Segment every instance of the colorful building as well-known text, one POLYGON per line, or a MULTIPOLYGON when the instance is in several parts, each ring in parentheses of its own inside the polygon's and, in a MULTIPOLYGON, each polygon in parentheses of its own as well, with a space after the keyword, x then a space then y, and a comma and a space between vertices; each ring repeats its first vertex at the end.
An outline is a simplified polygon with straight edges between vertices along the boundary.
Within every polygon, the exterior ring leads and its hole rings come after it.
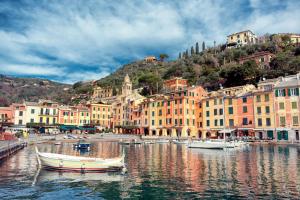
POLYGON ((279 83, 275 85, 274 90, 275 88, 275 100, 274 104, 275 110, 276 116, 275 114, 276 131, 277 133, 275 137, 278 140, 287 140, 292 141, 296 140, 299 141, 299 137, 300 127, 299 123, 300 105, 299 93, 300 83, 300 72, 296 75, 289 76, 285 77, 282 77, 279 83))
POLYGON ((110 128, 111 126, 112 118, 111 120, 112 112, 112 105, 100 103, 93 103, 89 105, 88 106, 90 110, 90 116, 91 114, 90 120, 91 124, 101 127, 103 129, 110 128))
POLYGON ((40 124, 44 124, 47 126, 56 126, 54 125, 58 124, 58 107, 59 107, 57 103, 49 100, 40 100, 39 103, 40 108, 39 117, 39 122, 40 124))
POLYGON ((257 88, 254 92, 254 103, 255 125, 255 136, 260 139, 274 139, 275 137, 275 130, 276 126, 275 121, 274 97, 274 89, 275 85, 279 82, 279 79, 272 79, 268 80, 260 81, 257 88))
POLYGON ((9 124, 14 123, 14 120, 13 107, 11 106, 7 107, 0 107, 0 123, 3 124, 9 124))
POLYGON ((78 125, 78 115, 79 113, 77 108, 72 106, 61 106, 57 109, 59 110, 58 118, 58 122, 59 124, 70 125, 74 126, 78 125))

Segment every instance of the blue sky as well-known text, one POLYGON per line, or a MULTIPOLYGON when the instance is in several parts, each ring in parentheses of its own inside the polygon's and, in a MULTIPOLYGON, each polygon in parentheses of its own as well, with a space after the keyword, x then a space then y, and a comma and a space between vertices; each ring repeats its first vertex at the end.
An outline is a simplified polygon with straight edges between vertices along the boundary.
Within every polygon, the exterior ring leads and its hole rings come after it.
POLYGON ((175 59, 180 51, 184 51, 196 42, 206 41, 206 44, 212 46, 215 39, 218 44, 226 42, 226 35, 246 29, 250 29, 258 35, 266 33, 289 32, 300 33, 300 0, 185 0, 155 0, 151 1, 137 0, 128 1, 124 0, 6 0, 0 0, 0 74, 19 76, 48 78, 52 80, 69 83, 85 80, 98 79, 107 75, 128 62, 141 59, 147 55, 157 55, 161 53, 167 53, 171 59, 175 59))

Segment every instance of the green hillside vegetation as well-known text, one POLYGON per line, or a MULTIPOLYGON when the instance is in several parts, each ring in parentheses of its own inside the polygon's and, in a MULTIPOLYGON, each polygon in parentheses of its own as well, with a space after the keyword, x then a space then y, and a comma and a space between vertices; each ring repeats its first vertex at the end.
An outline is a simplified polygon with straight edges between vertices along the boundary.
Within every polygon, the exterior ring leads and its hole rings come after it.
POLYGON ((143 94, 147 95, 156 93, 161 91, 163 81, 172 77, 182 77, 188 80, 190 85, 202 85, 209 90, 214 90, 219 88, 220 84, 226 87, 236 86, 249 83, 256 84, 262 78, 272 78, 296 73, 300 71, 300 49, 299 45, 291 44, 289 37, 284 36, 280 39, 269 35, 265 43, 246 46, 238 48, 227 49, 224 45, 220 45, 214 48, 205 49, 205 42, 202 43, 202 52, 199 52, 198 42, 195 47, 191 47, 190 51, 186 50, 185 52, 179 54, 179 59, 172 61, 158 61, 150 63, 143 61, 138 61, 125 65, 110 75, 98 81, 98 85, 103 86, 112 86, 119 88, 123 81, 124 76, 128 73, 132 80, 134 88, 144 87, 143 94), (244 64, 238 64, 238 60, 242 57, 261 51, 268 51, 276 55, 270 64, 271 70, 261 70, 254 61, 245 62, 244 64))

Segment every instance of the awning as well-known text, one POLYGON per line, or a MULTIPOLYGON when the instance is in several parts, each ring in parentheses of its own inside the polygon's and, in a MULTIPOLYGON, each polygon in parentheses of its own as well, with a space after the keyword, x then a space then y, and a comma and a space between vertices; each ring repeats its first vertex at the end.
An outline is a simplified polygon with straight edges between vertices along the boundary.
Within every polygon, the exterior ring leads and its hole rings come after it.
POLYGON ((236 130, 234 129, 225 129, 218 132, 221 133, 231 133, 236 130))
POLYGON ((58 127, 60 128, 58 129, 65 130, 67 131, 68 130, 73 130, 77 129, 77 126, 73 125, 62 125, 58 127))
POLYGON ((276 131, 288 131, 292 129, 289 128, 276 128, 276 131))

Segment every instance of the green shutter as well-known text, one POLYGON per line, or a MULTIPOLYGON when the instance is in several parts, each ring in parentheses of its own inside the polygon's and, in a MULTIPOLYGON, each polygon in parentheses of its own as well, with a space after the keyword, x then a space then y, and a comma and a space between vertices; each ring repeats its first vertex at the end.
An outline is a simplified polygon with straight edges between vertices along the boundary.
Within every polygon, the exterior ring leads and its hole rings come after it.
POLYGON ((278 90, 275 90, 275 96, 278 97, 278 90))
POLYGON ((283 89, 283 96, 286 96, 286 89, 283 89))
POLYGON ((288 89, 288 96, 291 96, 291 89, 288 89))
POLYGON ((296 88, 296 95, 299 96, 299 88, 296 88))

